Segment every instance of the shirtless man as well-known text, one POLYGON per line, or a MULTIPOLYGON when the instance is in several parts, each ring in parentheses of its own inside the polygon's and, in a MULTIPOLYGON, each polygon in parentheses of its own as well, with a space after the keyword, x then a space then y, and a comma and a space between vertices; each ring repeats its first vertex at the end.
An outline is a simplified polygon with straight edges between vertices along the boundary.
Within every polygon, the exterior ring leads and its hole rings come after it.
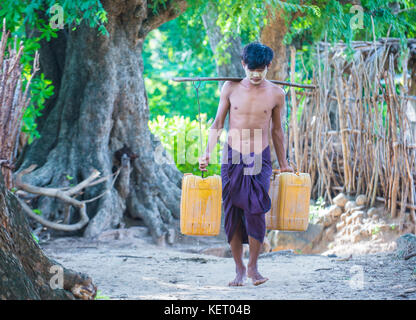
MULTIPOLYGON (((244 48, 241 57, 241 63, 246 72, 246 77, 239 82, 226 81, 221 90, 219 105, 215 120, 212 125, 210 130, 206 152, 199 160, 199 169, 205 172, 210 160, 210 155, 216 144, 223 128, 226 116, 229 111, 229 119, 228 146, 244 155, 251 154, 263 154, 270 159, 269 144, 269 132, 270 132, 280 167, 281 172, 294 172, 285 159, 284 140, 284 134, 281 124, 281 113, 284 107, 285 93, 283 89, 267 80, 265 76, 273 58, 273 50, 255 41, 244 48)), ((226 219, 225 226, 236 267, 236 278, 228 284, 232 286, 242 286, 247 276, 252 279, 254 285, 258 285, 269 280, 258 273, 257 261, 265 234, 264 213, 253 215, 260 223, 252 219, 240 209, 228 204, 228 191, 225 199, 223 191, 223 201, 226 219), (244 239, 248 238, 249 248, 249 261, 246 269, 243 260, 243 247, 244 239), (255 231, 260 228, 257 239, 250 235, 251 222, 255 231), (225 210, 233 211, 232 215, 245 217, 245 221, 239 218, 227 219, 231 214, 225 210), (227 200, 227 207, 224 201, 227 200)), ((262 177, 265 186, 269 187, 271 170, 271 161, 267 158, 265 164, 269 167, 266 176, 262 177)), ((229 181, 227 172, 225 174, 227 164, 222 163, 223 190, 225 182, 229 181)), ((242 193, 243 198, 252 197, 246 193, 242 193)), ((243 183, 237 182, 233 188, 237 188, 243 183)), ((268 212, 267 204, 262 207, 268 212)))

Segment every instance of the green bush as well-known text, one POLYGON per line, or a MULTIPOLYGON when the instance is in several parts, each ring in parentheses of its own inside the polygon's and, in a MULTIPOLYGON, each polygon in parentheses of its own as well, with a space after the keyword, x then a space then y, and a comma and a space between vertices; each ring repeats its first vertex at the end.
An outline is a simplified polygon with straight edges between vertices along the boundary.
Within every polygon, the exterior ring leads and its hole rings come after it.
MULTIPOLYGON (((163 146, 171 157, 179 170, 183 173, 192 173, 196 175, 201 175, 198 159, 200 155, 200 128, 198 119, 192 120, 188 117, 180 116, 167 117, 163 115, 158 115, 155 119, 148 122, 149 128, 152 133, 159 138, 163 146)), ((211 154, 211 161, 204 176, 216 174, 220 176, 221 162, 221 152, 220 143, 218 143, 211 154)), ((207 120, 207 116, 204 112, 201 116, 202 142, 202 153, 205 152, 208 138, 209 130, 214 119, 207 120)), ((224 131, 219 141, 223 141, 224 131)))

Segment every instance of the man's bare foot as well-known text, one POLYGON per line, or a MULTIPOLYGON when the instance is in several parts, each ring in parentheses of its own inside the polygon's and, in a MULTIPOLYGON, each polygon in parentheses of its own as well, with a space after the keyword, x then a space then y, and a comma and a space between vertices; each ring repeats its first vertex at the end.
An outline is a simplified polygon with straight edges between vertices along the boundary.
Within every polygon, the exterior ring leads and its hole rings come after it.
POLYGON ((252 279, 253 284, 256 286, 264 283, 268 280, 270 280, 267 278, 262 276, 257 270, 258 269, 253 269, 249 268, 247 274, 248 277, 252 279))
POLYGON ((236 268, 236 275, 235 279, 227 284, 230 286, 243 286, 246 279, 246 268, 244 267, 240 268, 236 268))

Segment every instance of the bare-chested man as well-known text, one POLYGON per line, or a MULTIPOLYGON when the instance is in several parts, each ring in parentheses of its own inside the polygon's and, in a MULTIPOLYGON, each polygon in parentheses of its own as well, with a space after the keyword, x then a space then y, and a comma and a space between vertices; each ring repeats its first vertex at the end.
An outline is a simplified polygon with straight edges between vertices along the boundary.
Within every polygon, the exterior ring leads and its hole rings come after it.
POLYGON ((255 41, 244 48, 241 57, 241 62, 247 76, 239 82, 226 81, 222 87, 217 115, 210 131, 206 152, 199 160, 201 170, 205 171, 210 159, 210 155, 216 144, 223 128, 226 116, 229 111, 229 130, 224 153, 228 155, 228 160, 222 160, 221 173, 223 188, 223 202, 225 217, 224 227, 226 232, 236 266, 236 278, 228 284, 231 286, 242 286, 247 276, 252 279, 254 285, 261 284, 269 280, 258 272, 257 261, 265 235, 265 213, 270 210, 271 202, 268 194, 272 169, 270 159, 269 136, 270 132, 280 167, 282 172, 294 172, 285 159, 284 134, 281 124, 281 113, 284 107, 285 93, 283 89, 265 79, 266 74, 274 55, 272 49, 255 41), (249 243, 249 261, 246 269, 243 261, 243 243, 249 243), (260 163, 261 170, 257 167, 256 163, 260 163))

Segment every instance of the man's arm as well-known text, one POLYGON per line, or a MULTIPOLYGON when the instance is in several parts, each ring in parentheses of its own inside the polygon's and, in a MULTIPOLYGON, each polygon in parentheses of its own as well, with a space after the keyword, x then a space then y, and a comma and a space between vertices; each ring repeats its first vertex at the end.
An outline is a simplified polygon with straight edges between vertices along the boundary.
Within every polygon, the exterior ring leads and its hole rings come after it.
POLYGON ((276 106, 272 110, 272 120, 271 133, 272 139, 281 170, 285 170, 289 168, 286 158, 285 154, 284 141, 284 132, 282 127, 281 118, 281 114, 285 105, 285 94, 284 90, 277 86, 276 91, 276 106))
POLYGON ((215 147, 221 134, 223 129, 226 116, 230 107, 230 101, 229 99, 232 88, 232 81, 226 81, 221 89, 220 99, 218 108, 216 116, 214 121, 210 129, 209 134, 207 146, 205 153, 199 160, 200 165, 199 166, 200 170, 205 171, 210 159, 210 155, 212 151, 215 147))

